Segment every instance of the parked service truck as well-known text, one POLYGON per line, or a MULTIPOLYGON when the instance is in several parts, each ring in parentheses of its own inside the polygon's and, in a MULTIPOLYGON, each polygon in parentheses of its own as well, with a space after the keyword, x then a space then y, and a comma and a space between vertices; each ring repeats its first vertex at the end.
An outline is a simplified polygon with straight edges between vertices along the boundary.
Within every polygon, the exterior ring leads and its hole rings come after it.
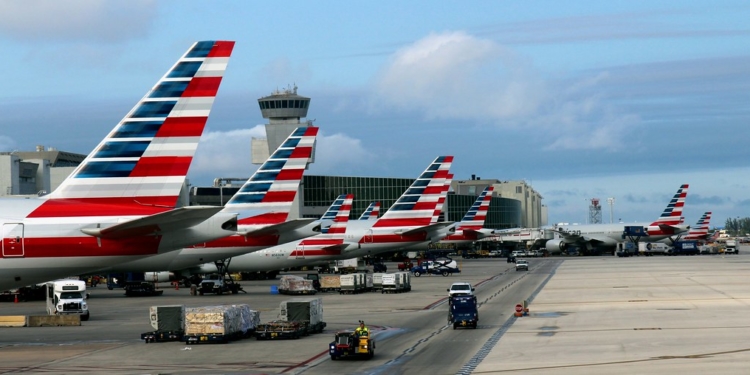
POLYGON ((727 254, 739 254, 737 240, 733 239, 727 239, 725 243, 726 247, 724 253, 727 254))
POLYGON ((46 300, 47 312, 51 315, 74 314, 79 314, 82 321, 87 321, 90 316, 87 303, 86 286, 86 282, 82 280, 63 279, 46 283, 46 300))
POLYGON ((460 327, 470 327, 475 329, 477 328, 478 320, 477 300, 475 295, 454 295, 449 297, 449 313, 448 320, 453 325, 453 329, 460 327))

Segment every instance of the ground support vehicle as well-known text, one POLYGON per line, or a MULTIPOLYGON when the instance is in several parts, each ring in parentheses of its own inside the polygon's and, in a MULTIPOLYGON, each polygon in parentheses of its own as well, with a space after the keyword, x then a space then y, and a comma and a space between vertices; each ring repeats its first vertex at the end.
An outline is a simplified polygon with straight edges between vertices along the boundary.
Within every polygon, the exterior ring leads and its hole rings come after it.
POLYGON ((124 287, 126 297, 127 296, 158 296, 162 295, 164 291, 156 289, 154 283, 142 281, 143 282, 127 282, 124 287))
POLYGON ((727 239, 725 243, 725 248, 724 253, 727 254, 739 254, 737 240, 731 239, 727 239))
POLYGON ((306 329, 305 325, 299 322, 290 322, 277 320, 266 323, 259 324, 254 333, 257 340, 284 339, 298 339, 306 333, 306 329))
POLYGON ((405 260, 405 261, 399 264, 398 265, 398 270, 401 271, 408 271, 414 266, 411 260, 405 260))
POLYGON ((358 335, 352 331, 342 331, 335 334, 334 341, 329 344, 329 354, 332 360, 336 360, 340 358, 353 357, 363 357, 367 359, 370 359, 374 357, 375 349, 375 340, 368 335, 358 335))
POLYGON ((66 279, 62 279, 46 283, 46 305, 47 313, 51 315, 80 315, 81 321, 87 321, 90 316, 87 301, 86 282, 81 280, 66 279))
POLYGON ((205 277, 198 286, 198 294, 201 295, 212 293, 220 295, 225 293, 238 294, 239 291, 243 291, 241 285, 237 283, 230 277, 225 277, 219 274, 210 274, 205 277))
POLYGON ((188 344, 209 343, 225 343, 246 337, 248 328, 245 321, 243 321, 243 306, 249 311, 249 305, 222 305, 218 306, 209 306, 189 308, 185 308, 184 323, 185 321, 185 334, 182 339, 188 344))
POLYGON ((516 263, 516 271, 528 271, 529 269, 529 265, 528 261, 524 260, 518 260, 516 263))
POLYGON ((450 297, 449 298, 449 310, 448 321, 453 325, 453 329, 457 329, 459 327, 470 327, 476 329, 479 320, 478 316, 477 301, 476 296, 472 295, 465 295, 459 296, 455 295, 450 297))
POLYGON ((439 266, 432 268, 427 268, 423 266, 416 266, 411 269, 411 273, 416 277, 419 277, 424 274, 441 275, 446 277, 455 273, 460 273, 460 269, 456 268, 449 267, 443 266, 439 266))
POLYGON ((700 250, 697 241, 691 240, 686 240, 682 241, 678 241, 674 242, 673 246, 667 254, 670 255, 700 255, 700 250))
POLYGON ((317 273, 313 274, 307 274, 306 279, 311 280, 313 288, 317 291, 321 291, 320 275, 317 273))
POLYGON ((295 322, 302 324, 303 328, 302 334, 307 335, 322 332, 327 325, 323 320, 323 313, 322 298, 318 297, 313 297, 309 298, 296 298, 280 302, 280 321, 295 322))

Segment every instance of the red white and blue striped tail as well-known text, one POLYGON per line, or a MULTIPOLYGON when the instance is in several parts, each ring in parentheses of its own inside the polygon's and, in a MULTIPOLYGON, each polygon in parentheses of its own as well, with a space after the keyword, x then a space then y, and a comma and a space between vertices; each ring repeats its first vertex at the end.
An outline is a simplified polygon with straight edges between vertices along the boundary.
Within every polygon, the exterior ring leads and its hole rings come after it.
POLYGON ((366 209, 363 213, 358 220, 377 220, 379 216, 380 208, 380 202, 375 201, 377 202, 372 202, 366 209))
MULTIPOLYGON (((50 209, 58 201, 73 200, 78 203, 99 204, 108 206, 109 215, 123 215, 113 205, 128 206, 175 207, 230 57, 234 46, 234 41, 204 41, 195 43, 85 159, 57 189, 44 198, 48 200, 40 208, 50 209)), ((80 216, 103 214, 99 212, 79 212, 80 216)))
POLYGON ((299 243, 298 247, 303 248, 305 252, 315 250, 340 250, 344 242, 345 235, 353 200, 353 194, 347 194, 335 218, 333 223, 328 229, 328 233, 322 233, 312 237, 305 238, 299 243))
MULTIPOLYGON (((342 194, 337 197, 332 204, 321 217, 319 220, 322 222, 331 222, 335 219, 345 201, 347 194, 342 194)), ((327 233, 329 228, 326 223, 326 227, 321 227, 321 233, 327 233)))
POLYGON ((477 230, 483 228, 489 208, 492 197, 492 193, 495 187, 491 185, 484 189, 467 213, 458 225, 457 230, 472 229, 477 230))
POLYGON ((267 160, 226 204, 223 211, 238 213, 239 225, 269 225, 285 222, 297 193, 305 170, 312 155, 319 128, 310 126, 297 127, 267 160))
POLYGON ((454 175, 449 173, 445 180, 443 188, 441 191, 440 196, 438 200, 438 204, 437 204, 430 224, 438 223, 439 217, 442 212, 445 202, 447 199, 447 192, 449 191, 454 175))
POLYGON ((684 239, 707 239, 710 225, 710 220, 713 212, 705 212, 699 220, 694 228, 692 226, 689 230, 688 234, 684 239))
POLYGON ((453 156, 440 156, 435 159, 407 190, 372 227, 405 229, 411 227, 419 227, 431 225, 434 214, 453 160, 453 156))
POLYGON ((654 222, 650 226, 669 225, 678 225, 684 223, 684 217, 682 216, 689 185, 684 183, 678 190, 660 217, 654 222))

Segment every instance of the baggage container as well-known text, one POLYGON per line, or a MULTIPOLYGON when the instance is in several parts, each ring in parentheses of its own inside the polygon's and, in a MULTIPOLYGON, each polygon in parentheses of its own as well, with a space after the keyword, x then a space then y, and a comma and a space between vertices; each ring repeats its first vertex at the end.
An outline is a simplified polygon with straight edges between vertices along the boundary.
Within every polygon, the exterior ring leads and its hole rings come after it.
POLYGON ((308 333, 315 333, 322 332, 326 325, 323 321, 323 309, 322 298, 318 297, 312 297, 308 298, 297 298, 281 302, 279 316, 281 321, 304 323, 308 333))
POLYGON ((346 274, 340 276, 340 294, 352 294, 359 293, 360 289, 359 284, 359 277, 355 274, 346 274))
POLYGON ((384 273, 374 273, 372 274, 373 286, 373 290, 382 290, 382 280, 384 273))
POLYGON ((281 277, 281 278, 278 290, 280 294, 295 295, 299 295, 314 294, 317 292, 313 285, 313 281, 294 275, 285 275, 281 277))
POLYGON ((164 306, 151 306, 149 310, 150 323, 153 328, 158 331, 175 331, 184 330, 184 323, 185 305, 166 305, 164 306))
POLYGON ((390 273, 382 275, 382 288, 381 293, 398 293, 402 291, 401 282, 401 278, 395 273, 390 273))
POLYGON ((340 275, 322 275, 320 279, 321 291, 327 292, 328 291, 339 291, 341 288, 341 284, 340 275))
POLYGON ((224 343, 241 338, 243 337, 241 315, 241 309, 233 305, 222 305, 218 306, 210 306, 190 308, 185 308, 185 333, 184 340, 186 344, 219 342, 224 343))

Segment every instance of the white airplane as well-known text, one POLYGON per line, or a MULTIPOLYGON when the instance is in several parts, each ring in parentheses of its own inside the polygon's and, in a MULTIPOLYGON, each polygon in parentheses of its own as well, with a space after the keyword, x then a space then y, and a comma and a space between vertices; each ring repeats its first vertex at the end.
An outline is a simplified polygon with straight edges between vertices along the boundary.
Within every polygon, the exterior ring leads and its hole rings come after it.
MULTIPOLYGON (((330 249, 309 249, 299 242, 293 242, 232 258, 230 268, 231 272, 271 272, 286 268, 308 265, 322 261, 353 258, 391 251, 411 244, 429 241, 431 237, 445 227, 446 223, 435 223, 436 211, 442 194, 446 192, 445 183, 453 156, 441 156, 434 161, 379 220, 357 220, 349 221, 346 228, 345 240, 343 244, 330 249)), ((205 264, 195 273, 207 273, 216 272, 217 268, 212 264, 205 264)))
POLYGON ((563 225, 550 228, 561 237, 547 241, 545 246, 547 251, 552 253, 566 250, 569 246, 577 246, 585 252, 591 252, 597 249, 605 248, 610 250, 616 247, 618 243, 638 238, 638 241, 653 242, 683 233, 689 229, 689 225, 684 225, 684 219, 682 213, 689 185, 683 184, 678 190, 660 217, 652 223, 625 223, 603 224, 575 225, 571 226, 563 225))
POLYGON ((28 198, 7 198, 0 200, 0 226, 2 230, 2 257, 0 261, 0 290, 6 290, 88 272, 113 264, 176 250, 186 246, 227 236, 237 231, 236 213, 217 213, 221 208, 196 206, 176 208, 178 197, 202 133, 234 45, 233 41, 204 41, 195 43, 122 120, 114 128, 57 189, 47 196, 28 198))
POLYGON ((300 219, 288 221, 288 215, 302 180, 304 171, 310 160, 319 128, 306 126, 297 128, 239 190, 227 203, 221 212, 235 213, 239 215, 239 225, 237 233, 220 239, 185 248, 178 251, 116 265, 97 271, 101 273, 124 272, 157 272, 148 276, 148 281, 168 281, 176 276, 187 277, 190 273, 189 269, 197 267, 206 262, 224 261, 226 259, 315 235, 320 233, 320 224, 311 219, 300 219))

